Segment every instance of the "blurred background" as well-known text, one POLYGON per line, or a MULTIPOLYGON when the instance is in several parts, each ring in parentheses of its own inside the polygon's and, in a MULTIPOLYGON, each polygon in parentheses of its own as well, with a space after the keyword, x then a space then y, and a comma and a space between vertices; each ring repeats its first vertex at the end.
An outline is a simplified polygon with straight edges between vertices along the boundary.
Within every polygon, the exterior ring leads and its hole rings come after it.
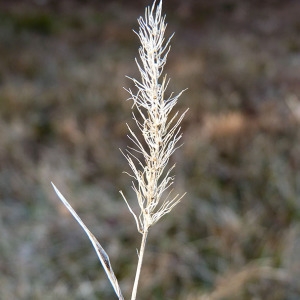
MULTIPOLYGON (((178 92, 188 87, 180 99, 178 109, 182 111, 189 107, 189 111, 183 123, 183 147, 174 154, 177 193, 187 193, 181 204, 151 229, 144 261, 138 296, 141 300, 158 299, 271 299, 300 299, 300 202, 299 198, 300 186, 300 99, 300 2, 296 0, 243 1, 235 0, 164 0, 163 10, 167 15, 168 35, 175 33, 166 69, 171 78, 170 91, 178 92)), ((130 187, 132 180, 122 171, 130 171, 121 151, 128 144, 126 122, 131 123, 131 103, 123 87, 132 87, 132 83, 124 76, 138 77, 134 59, 138 54, 138 40, 132 29, 138 30, 137 20, 150 1, 100 0, 58 0, 2 1, 0 5, 0 293, 0 299, 115 299, 113 291, 86 235, 62 205, 49 184, 53 181, 69 201, 107 251, 126 298, 130 295, 135 272, 140 237, 134 221, 118 191, 122 190, 135 206, 136 201, 130 187)))

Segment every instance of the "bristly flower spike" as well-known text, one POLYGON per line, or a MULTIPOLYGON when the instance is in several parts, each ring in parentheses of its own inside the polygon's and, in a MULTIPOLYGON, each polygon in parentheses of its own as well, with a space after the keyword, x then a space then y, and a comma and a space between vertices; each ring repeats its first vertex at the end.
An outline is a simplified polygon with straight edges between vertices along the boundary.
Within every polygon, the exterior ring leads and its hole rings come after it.
POLYGON ((136 108, 139 118, 135 113, 131 114, 141 134, 136 134, 128 124, 129 138, 134 145, 126 149, 123 154, 127 160, 132 171, 129 175, 134 179, 132 187, 137 196, 140 212, 139 216, 133 211, 123 193, 120 192, 134 217, 139 232, 143 234, 164 215, 171 211, 174 206, 179 203, 183 196, 178 195, 164 197, 164 192, 174 184, 174 177, 169 175, 175 166, 167 167, 170 157, 179 146, 178 143, 182 136, 180 125, 186 111, 178 117, 178 111, 170 117, 172 111, 183 91, 176 95, 165 98, 165 94, 169 81, 166 75, 162 76, 170 48, 170 41, 173 35, 166 41, 164 37, 166 29, 165 16, 162 16, 162 0, 157 5, 155 1, 151 7, 146 8, 145 18, 140 17, 138 21, 139 25, 139 32, 135 32, 141 43, 139 50, 140 61, 136 58, 136 63, 141 75, 141 80, 129 77, 133 82, 137 90, 136 94, 130 89, 126 89, 130 95, 130 99, 134 102, 132 108, 136 108))

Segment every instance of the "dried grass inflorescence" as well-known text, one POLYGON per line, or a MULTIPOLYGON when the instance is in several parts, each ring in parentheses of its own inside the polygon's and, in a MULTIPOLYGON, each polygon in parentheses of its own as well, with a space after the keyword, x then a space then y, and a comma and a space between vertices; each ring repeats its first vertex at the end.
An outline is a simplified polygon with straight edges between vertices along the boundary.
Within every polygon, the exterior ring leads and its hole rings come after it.
MULTIPOLYGON (((176 165, 168 166, 169 160, 174 151, 179 147, 178 143, 182 136, 180 125, 186 111, 180 115, 178 111, 173 114, 173 109, 183 91, 176 95, 171 94, 168 98, 164 98, 169 81, 163 71, 170 48, 170 42, 172 35, 166 42, 164 36, 166 28, 165 18, 162 14, 162 1, 157 5, 155 0, 152 7, 146 7, 145 18, 138 18, 139 28, 138 36, 141 43, 139 50, 140 62, 136 59, 136 63, 141 75, 141 81, 131 78, 137 90, 136 94, 128 88, 129 95, 138 114, 133 113, 133 118, 139 131, 137 135, 128 124, 129 137, 133 144, 122 153, 126 158, 132 171, 129 175, 133 178, 132 187, 136 194, 141 213, 136 214, 131 207, 124 194, 120 192, 135 220, 139 232, 143 235, 140 250, 138 254, 138 262, 136 274, 131 296, 131 300, 136 300, 137 290, 146 242, 149 228, 163 216, 171 211, 174 206, 179 203, 184 195, 171 195, 174 178, 170 173, 176 165)), ((119 300, 124 299, 110 263, 108 256, 98 241, 85 225, 65 198, 53 184, 55 190, 58 196, 87 234, 112 285, 119 300)))
POLYGON ((137 196, 141 212, 138 218, 132 210, 122 192, 122 194, 134 217, 137 224, 138 231, 142 233, 148 230, 149 227, 154 224, 164 215, 169 212, 179 202, 182 197, 178 194, 172 197, 169 192, 164 199, 164 192, 174 184, 174 177, 170 175, 175 165, 173 165, 166 170, 170 157, 178 147, 178 141, 181 139, 180 124, 186 112, 180 115, 178 111, 169 119, 173 109, 183 91, 176 95, 172 94, 165 100, 165 94, 169 81, 166 75, 161 79, 168 54, 170 50, 170 41, 173 35, 165 42, 164 34, 167 26, 165 20, 161 13, 162 7, 162 2, 160 2, 155 11, 155 4, 150 8, 146 8, 145 19, 140 17, 138 21, 140 26, 137 34, 141 42, 141 46, 139 52, 141 63, 136 59, 136 63, 141 75, 141 82, 134 78, 129 78, 133 81, 137 91, 135 94, 131 89, 127 89, 133 102, 133 108, 137 108, 138 116, 133 112, 133 119, 142 135, 142 139, 127 125, 130 132, 129 138, 133 143, 135 147, 128 147, 124 155, 128 161, 133 174, 128 174, 134 179, 132 187, 137 196))

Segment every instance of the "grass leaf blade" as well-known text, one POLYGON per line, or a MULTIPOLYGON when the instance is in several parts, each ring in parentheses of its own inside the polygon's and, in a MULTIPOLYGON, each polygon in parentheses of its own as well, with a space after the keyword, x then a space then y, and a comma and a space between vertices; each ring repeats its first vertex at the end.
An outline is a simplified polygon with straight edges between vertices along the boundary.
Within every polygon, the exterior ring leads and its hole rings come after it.
POLYGON ((63 203, 86 233, 90 240, 106 273, 119 299, 119 300, 123 300, 124 298, 123 297, 117 280, 110 263, 109 257, 101 245, 95 237, 89 230, 81 219, 69 203, 56 187, 51 181, 51 183, 55 191, 59 198, 63 203))

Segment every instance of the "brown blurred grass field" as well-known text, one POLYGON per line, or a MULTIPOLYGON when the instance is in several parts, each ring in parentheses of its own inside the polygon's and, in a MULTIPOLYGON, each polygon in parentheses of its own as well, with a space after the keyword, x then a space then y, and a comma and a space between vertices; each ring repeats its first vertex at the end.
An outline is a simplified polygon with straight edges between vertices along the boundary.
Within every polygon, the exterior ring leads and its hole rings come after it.
MULTIPOLYGON (((227 300, 251 299, 278 300, 300 299, 300 131, 300 38, 300 1, 164 0, 164 9, 169 24, 168 33, 176 32, 166 70, 171 77, 170 91, 178 92, 188 88, 181 98, 179 109, 191 108, 183 123, 184 145, 175 155, 177 192, 188 192, 182 203, 151 230, 139 290, 139 299, 190 300, 202 299, 227 300)), ((139 76, 133 59, 137 56, 138 41, 131 29, 138 29, 136 20, 150 2, 117 0, 108 1, 34 0, 28 1, 0 1, 0 299, 114 299, 113 291, 85 234, 62 205, 51 188, 50 181, 54 181, 107 251, 126 298, 130 293, 134 277, 140 238, 131 215, 118 192, 121 188, 135 202, 130 186, 130 178, 121 172, 130 170, 118 148, 124 149, 128 143, 126 122, 131 123, 131 104, 123 87, 130 87, 131 83, 124 75, 139 76)))

